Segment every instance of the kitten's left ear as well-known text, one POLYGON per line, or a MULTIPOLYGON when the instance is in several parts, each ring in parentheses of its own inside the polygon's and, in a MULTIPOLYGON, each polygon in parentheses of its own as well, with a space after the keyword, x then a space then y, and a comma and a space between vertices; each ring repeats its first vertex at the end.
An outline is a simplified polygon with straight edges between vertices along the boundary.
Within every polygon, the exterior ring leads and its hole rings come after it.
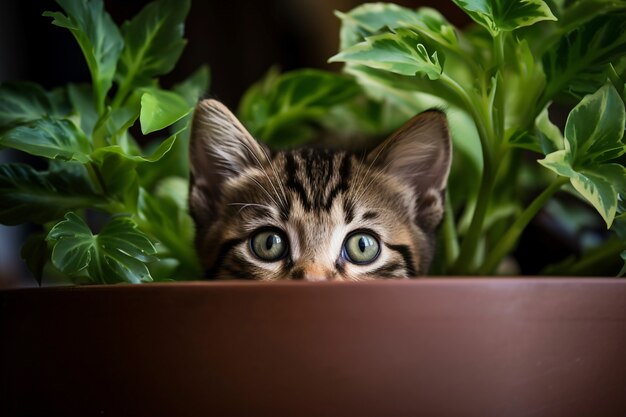
POLYGON ((451 142, 446 117, 443 112, 435 110, 429 110, 412 118, 380 145, 368 154, 368 161, 382 168, 385 172, 411 186, 417 194, 417 221, 421 226, 429 231, 434 230, 443 217, 444 192, 446 187, 451 163, 451 142))

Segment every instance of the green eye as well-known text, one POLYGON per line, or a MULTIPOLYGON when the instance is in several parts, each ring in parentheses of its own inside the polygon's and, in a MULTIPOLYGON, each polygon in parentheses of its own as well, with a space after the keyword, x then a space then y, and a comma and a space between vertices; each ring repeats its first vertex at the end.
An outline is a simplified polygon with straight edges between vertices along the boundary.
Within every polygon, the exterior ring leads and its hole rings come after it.
POLYGON ((253 235, 250 240, 250 246, 253 254, 263 261, 272 262, 277 261, 284 257, 287 251, 287 243, 282 232, 275 230, 263 230, 253 235))
POLYGON ((348 236, 344 244, 344 258, 349 261, 356 264, 367 264, 373 262, 378 257, 380 250, 378 239, 371 234, 364 232, 358 232, 348 236))

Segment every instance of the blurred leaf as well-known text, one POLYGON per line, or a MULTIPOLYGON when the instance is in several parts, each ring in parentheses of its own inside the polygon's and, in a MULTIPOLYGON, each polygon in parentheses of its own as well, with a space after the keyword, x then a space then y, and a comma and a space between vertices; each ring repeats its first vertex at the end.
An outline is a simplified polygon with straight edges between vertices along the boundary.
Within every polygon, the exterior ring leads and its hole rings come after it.
POLYGON ((43 118, 30 123, 13 128, 0 136, 0 146, 16 149, 34 155, 51 159, 76 160, 84 163, 88 161, 91 147, 85 135, 70 120, 59 120, 47 118, 43 118))
POLYGON ((187 212, 188 209, 187 204, 189 188, 189 184, 188 181, 180 177, 166 177, 157 184, 155 190, 154 195, 160 199, 165 199, 167 198, 176 203, 180 210, 187 212))
POLYGON ((210 83, 210 74, 208 66, 204 65, 200 67, 190 76, 184 81, 178 84, 174 85, 173 90, 184 98, 190 107, 195 107, 198 101, 208 90, 210 83))
POLYGON ((157 131, 169 126, 191 113, 193 107, 178 93, 153 88, 145 89, 145 91, 141 98, 141 107, 140 120, 142 133, 146 134, 157 131))
POLYGON ((124 40, 124 47, 117 70, 116 81, 121 84, 120 89, 125 92, 132 86, 145 86, 150 84, 152 78, 169 73, 173 69, 183 50, 187 40, 183 39, 184 22, 190 7, 190 0, 157 0, 148 4, 132 19, 121 26, 124 40))
POLYGON ((381 29, 388 28, 395 28, 401 25, 401 22, 409 21, 413 20, 413 10, 389 3, 366 3, 353 9, 348 13, 337 12, 335 13, 342 21, 340 36, 341 42, 341 49, 347 48, 361 42, 364 38, 378 33, 381 29))
POLYGON ((91 187, 85 168, 79 164, 64 164, 63 168, 57 167, 51 167, 50 171, 38 172, 28 165, 22 164, 1 164, 0 169, 0 220, 2 224, 13 225, 30 222, 42 224, 62 217, 65 212, 75 209, 97 206, 105 203, 105 199, 97 194, 91 187))
POLYGON ((27 123, 46 117, 62 116, 64 113, 62 109, 56 108, 50 94, 38 85, 34 83, 26 82, 7 82, 0 84, 0 133, 8 128, 27 123))
POLYGON ((55 25, 69 29, 76 39, 86 60, 92 77, 93 89, 96 100, 96 107, 99 113, 103 112, 105 98, 112 84, 118 60, 124 44, 118 28, 109 15, 104 9, 102 0, 57 0, 67 15, 57 12, 45 12, 44 16, 52 17, 55 25))
POLYGON ((41 233, 32 233, 27 239, 22 247, 20 255, 35 278, 40 286, 41 286, 43 271, 46 264, 49 259, 49 252, 45 234, 41 233))
POLYGON ((626 55, 626 13, 601 16, 574 30, 562 38, 555 47, 549 49, 543 57, 543 65, 547 79, 547 85, 543 95, 543 101, 547 102, 563 91, 577 98, 594 92, 604 84, 606 80, 605 72, 608 64, 626 55))
POLYGON ((308 69, 290 72, 280 75, 270 72, 264 80, 250 88, 245 94, 240 104, 239 113, 240 119, 253 135, 266 142, 274 145, 293 146, 306 142, 311 136, 313 132, 311 123, 319 123, 332 108, 353 98, 360 92, 358 85, 350 77, 317 70, 308 69))
POLYGON ((499 33, 503 31, 512 31, 521 27, 529 26, 544 20, 557 20, 548 6, 543 0, 452 0, 476 22, 488 30, 494 38, 499 33))
POLYGON ((173 257, 179 261, 177 275, 170 277, 176 279, 192 279, 199 276, 200 268, 193 242, 195 232, 194 223, 187 209, 181 208, 187 203, 177 200, 178 195, 161 192, 161 196, 157 197, 140 188, 138 214, 140 222, 148 232, 163 244, 160 251, 164 258, 173 257))
POLYGON ((94 104, 93 92, 90 86, 86 84, 76 85, 78 84, 68 84, 68 94, 75 113, 80 117, 80 128, 89 138, 92 134, 99 118, 98 112, 94 104))
POLYGON ((154 261, 155 247, 148 237, 136 229, 135 223, 129 217, 115 217, 103 227, 99 234, 94 235, 82 219, 72 212, 65 214, 65 219, 53 227, 46 238, 53 243, 52 258, 53 265, 65 274, 74 275, 86 270, 94 283, 114 283, 123 282, 136 283, 152 281, 146 262, 154 261))

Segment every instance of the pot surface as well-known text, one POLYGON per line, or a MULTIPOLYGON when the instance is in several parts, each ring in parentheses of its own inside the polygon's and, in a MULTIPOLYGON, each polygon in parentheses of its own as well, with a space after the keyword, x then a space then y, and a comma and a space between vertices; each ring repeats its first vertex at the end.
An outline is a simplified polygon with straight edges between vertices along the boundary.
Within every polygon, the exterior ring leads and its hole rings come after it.
POLYGON ((0 292, 0 416, 45 415, 88 416, 113 415, 180 416, 186 415, 299 416, 626 416, 626 279, 443 279, 357 283, 290 283, 216 282, 12 290, 0 292))

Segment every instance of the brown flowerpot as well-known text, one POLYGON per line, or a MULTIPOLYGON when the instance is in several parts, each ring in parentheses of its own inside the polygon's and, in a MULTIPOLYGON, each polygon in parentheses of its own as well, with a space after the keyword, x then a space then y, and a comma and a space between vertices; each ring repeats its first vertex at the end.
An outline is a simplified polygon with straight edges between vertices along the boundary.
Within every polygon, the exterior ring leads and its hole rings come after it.
POLYGON ((14 290, 0 292, 0 416, 62 415, 67 416, 232 416, 626 416, 626 280, 613 279, 426 279, 364 283, 197 283, 14 290))

